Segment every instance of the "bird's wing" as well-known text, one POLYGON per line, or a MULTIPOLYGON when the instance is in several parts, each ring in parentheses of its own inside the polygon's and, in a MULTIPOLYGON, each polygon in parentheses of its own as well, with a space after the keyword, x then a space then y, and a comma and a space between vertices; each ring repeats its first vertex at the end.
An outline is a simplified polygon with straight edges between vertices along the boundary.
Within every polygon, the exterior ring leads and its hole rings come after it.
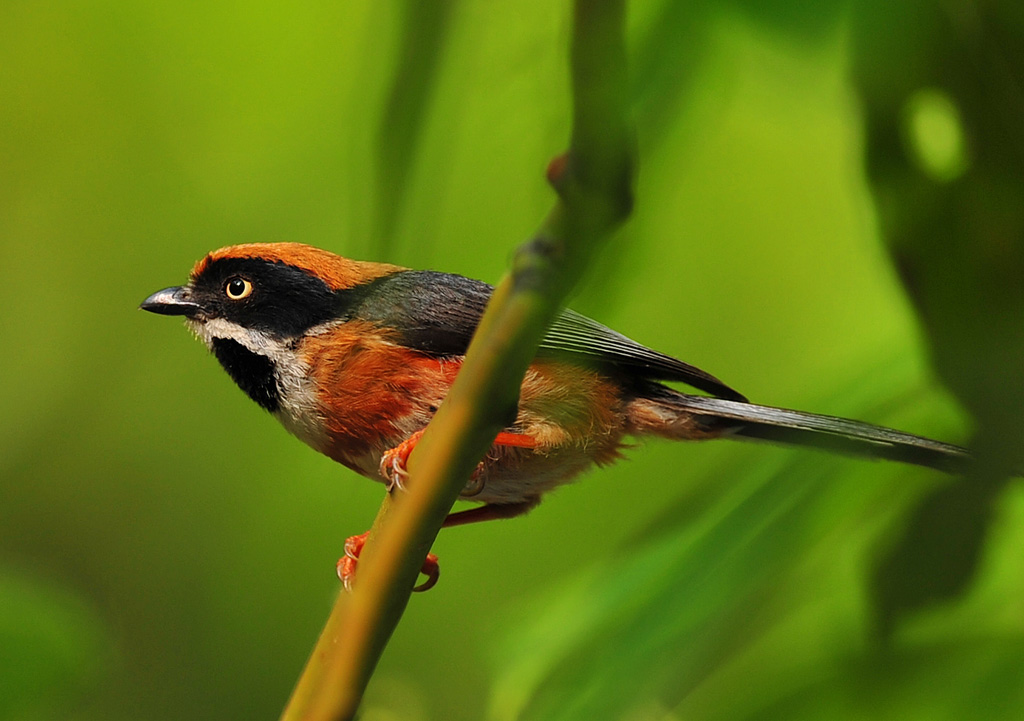
POLYGON ((548 351, 573 354, 587 358, 596 359, 627 370, 644 379, 682 382, 716 396, 745 402, 745 397, 712 375, 696 367, 642 345, 619 333, 583 315, 566 308, 556 318, 539 346, 540 352, 548 351))
MULTIPOLYGON (((351 295, 342 301, 348 306, 344 317, 370 320, 397 332, 403 344, 429 354, 444 356, 463 355, 493 290, 489 284, 457 275, 430 271, 400 271, 349 291, 351 295)), ((630 377, 656 381, 678 381, 719 397, 745 401, 744 397, 713 376, 695 367, 646 347, 576 312, 566 309, 557 316, 539 346, 538 356, 568 357, 587 365, 616 369, 630 377)))

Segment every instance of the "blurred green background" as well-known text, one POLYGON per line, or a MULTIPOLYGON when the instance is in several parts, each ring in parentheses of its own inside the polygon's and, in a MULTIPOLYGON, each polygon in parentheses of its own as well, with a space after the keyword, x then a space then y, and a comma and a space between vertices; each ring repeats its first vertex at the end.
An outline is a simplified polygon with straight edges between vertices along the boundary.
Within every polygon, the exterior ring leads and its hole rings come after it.
MULTIPOLYGON (((299 240, 351 256, 452 271, 494 282, 553 202, 542 169, 567 141, 569 6, 563 2, 132 3, 11 0, 0 4, 0 379, 0 719, 273 719, 283 706, 339 588, 333 568, 346 536, 368 528, 384 490, 304 448, 242 394, 180 324, 135 310, 145 295, 184 280, 192 263, 214 247, 249 241, 299 240)), ((929 604, 898 589, 913 538, 915 504, 949 485, 937 473, 759 445, 653 443, 629 451, 629 460, 557 492, 527 518, 444 531, 435 546, 445 571, 438 589, 413 599, 368 689, 363 719, 522 719, 1015 718, 1024 714, 1024 577, 1016 550, 1024 543, 1024 494, 1014 485, 995 499, 982 551, 950 585, 966 591, 958 598, 929 604)), ((967 174, 955 105, 902 64, 926 43, 902 42, 885 10, 867 3, 643 1, 631 4, 629 32, 640 163, 635 217, 593 269, 571 305, 636 339, 708 370, 757 401, 859 418, 964 443, 974 424, 932 369, 944 346, 927 289, 943 286, 949 307, 975 309, 957 283, 930 283, 928 254, 913 268, 925 291, 908 297, 879 228, 910 228, 892 208, 926 208, 918 194, 883 193, 880 214, 871 199, 894 175, 865 171, 866 122, 887 89, 934 188, 967 174), (855 60, 864 37, 880 39, 868 67, 855 60)), ((1012 214, 1023 206, 1012 177, 991 205, 1012 214)), ((1008 303, 1001 327, 1017 328, 1020 309, 1008 303)), ((939 268, 955 277, 964 260, 939 268)))

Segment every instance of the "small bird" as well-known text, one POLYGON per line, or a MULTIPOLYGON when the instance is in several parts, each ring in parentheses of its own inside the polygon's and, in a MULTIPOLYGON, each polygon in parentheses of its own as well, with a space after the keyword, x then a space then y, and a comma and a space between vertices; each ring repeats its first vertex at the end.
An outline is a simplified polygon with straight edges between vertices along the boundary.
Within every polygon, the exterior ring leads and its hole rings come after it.
MULTIPOLYGON (((157 314, 182 316, 241 389, 307 445, 364 476, 393 485, 401 482, 408 454, 448 392, 493 289, 489 284, 457 275, 348 259, 314 247, 295 243, 253 243, 214 250, 193 267, 188 285, 160 289, 139 306, 157 314)), ((654 436, 676 440, 757 439, 906 462, 953 473, 966 468, 969 453, 956 446, 861 422, 754 404, 711 374, 642 345, 576 312, 565 310, 553 322, 523 380, 516 418, 501 432, 467 484, 462 497, 485 505, 449 515, 446 526, 521 515, 535 506, 545 492, 567 482, 591 466, 614 462, 628 437, 654 436), (663 384, 667 381, 684 383, 703 394, 682 393, 663 384)), ((350 538, 338 572, 349 585, 365 535, 350 538)), ((436 558, 429 556, 423 570, 430 579, 416 589, 425 590, 438 580, 436 558)))

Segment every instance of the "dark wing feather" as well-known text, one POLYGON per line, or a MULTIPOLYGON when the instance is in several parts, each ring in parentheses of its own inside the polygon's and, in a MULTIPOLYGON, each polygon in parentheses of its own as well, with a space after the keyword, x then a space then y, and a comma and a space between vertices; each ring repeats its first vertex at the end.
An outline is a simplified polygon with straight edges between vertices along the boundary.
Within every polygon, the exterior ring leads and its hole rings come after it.
POLYGON ((565 309, 554 321, 539 347, 541 352, 549 351, 573 354, 587 358, 596 359, 633 372, 637 376, 649 380, 678 381, 720 397, 746 402, 745 397, 708 373, 672 357, 650 349, 599 323, 569 309, 565 309))
POLYGON ((456 275, 430 271, 410 271, 397 272, 351 289, 339 291, 339 314, 343 319, 356 318, 370 321, 398 332, 400 341, 407 346, 433 355, 446 356, 465 354, 472 336, 493 290, 488 284, 456 275))
MULTIPOLYGON (((489 284, 456 275, 430 271, 401 271, 356 288, 339 292, 342 316, 370 320, 399 331, 402 343, 427 353, 438 355, 463 355, 493 290, 489 284)), ((617 369, 637 379, 677 381, 720 397, 743 401, 744 397, 711 375, 695 367, 648 348, 576 312, 566 309, 555 320, 539 347, 538 356, 569 356, 587 365, 617 369)))

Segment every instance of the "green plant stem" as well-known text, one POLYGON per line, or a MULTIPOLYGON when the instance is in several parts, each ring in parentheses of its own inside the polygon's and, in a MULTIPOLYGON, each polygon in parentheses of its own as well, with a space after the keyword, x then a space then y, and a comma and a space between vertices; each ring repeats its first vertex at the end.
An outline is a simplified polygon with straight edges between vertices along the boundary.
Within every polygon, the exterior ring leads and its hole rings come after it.
POLYGON ((550 322, 596 248, 627 218, 631 208, 633 141, 627 116, 624 28, 624 0, 576 0, 571 63, 574 113, 570 151, 549 168, 549 177, 561 198, 536 235, 518 250, 511 270, 497 287, 450 392, 409 459, 407 491, 387 495, 361 555, 354 591, 341 593, 282 717, 283 721, 334 721, 353 717, 371 675, 407 603, 421 565, 444 520, 480 459, 516 412, 520 383, 550 322))

